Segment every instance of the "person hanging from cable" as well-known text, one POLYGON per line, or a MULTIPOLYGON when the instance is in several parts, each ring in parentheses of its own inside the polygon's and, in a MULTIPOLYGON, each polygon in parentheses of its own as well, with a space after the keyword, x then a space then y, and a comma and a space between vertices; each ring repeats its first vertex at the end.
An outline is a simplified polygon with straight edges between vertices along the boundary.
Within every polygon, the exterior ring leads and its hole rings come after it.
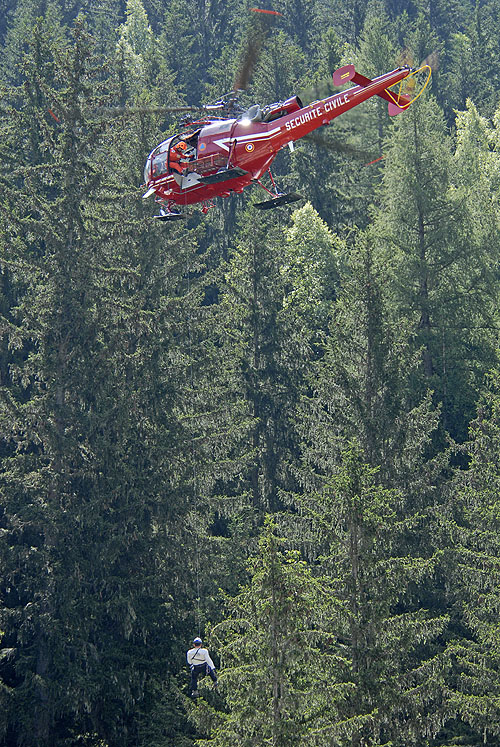
POLYGON ((197 637, 193 640, 193 647, 187 651, 186 658, 191 671, 191 677, 189 689, 189 696, 194 698, 198 697, 197 683, 199 675, 203 675, 208 674, 211 678, 214 684, 214 689, 218 690, 218 682, 214 664, 207 649, 202 647, 202 642, 201 638, 197 637))

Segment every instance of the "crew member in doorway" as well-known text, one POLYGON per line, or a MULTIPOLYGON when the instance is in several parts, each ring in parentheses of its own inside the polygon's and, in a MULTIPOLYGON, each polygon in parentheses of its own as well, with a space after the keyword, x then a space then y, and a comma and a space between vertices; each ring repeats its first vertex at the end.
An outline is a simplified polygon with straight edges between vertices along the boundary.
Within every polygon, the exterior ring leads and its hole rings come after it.
POLYGON ((175 170, 182 173, 187 164, 195 158, 196 154, 195 149, 186 142, 182 140, 172 147, 170 149, 169 160, 171 169, 175 170))
POLYGON ((207 649, 203 647, 201 638, 197 637, 193 640, 193 647, 187 651, 187 662, 191 671, 191 677, 189 689, 189 695, 194 698, 198 697, 197 682, 198 676, 208 674, 211 678, 214 684, 214 688, 217 689, 218 685, 215 667, 207 649))

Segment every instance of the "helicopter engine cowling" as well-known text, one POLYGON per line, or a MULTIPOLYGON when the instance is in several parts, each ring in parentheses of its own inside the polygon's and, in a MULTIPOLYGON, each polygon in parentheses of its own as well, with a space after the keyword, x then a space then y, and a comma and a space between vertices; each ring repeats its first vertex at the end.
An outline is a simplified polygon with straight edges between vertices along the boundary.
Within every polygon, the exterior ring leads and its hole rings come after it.
POLYGON ((262 121, 266 122, 270 122, 278 118, 287 114, 290 114, 303 108, 303 104, 301 100, 298 96, 293 96, 283 102, 278 102, 265 107, 262 112, 262 121))
POLYGON ((298 96, 293 96, 288 99, 284 102, 282 106, 286 111, 286 113, 292 113, 299 110, 299 109, 303 108, 303 104, 301 100, 298 96))

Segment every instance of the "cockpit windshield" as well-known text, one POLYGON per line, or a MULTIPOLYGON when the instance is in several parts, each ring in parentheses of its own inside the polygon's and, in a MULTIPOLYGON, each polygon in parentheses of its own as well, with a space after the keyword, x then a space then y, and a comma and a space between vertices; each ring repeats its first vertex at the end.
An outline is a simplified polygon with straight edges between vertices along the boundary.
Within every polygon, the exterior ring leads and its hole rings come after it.
POLYGON ((154 149, 147 159, 144 171, 144 179, 147 184, 152 179, 162 175, 168 171, 168 153, 170 144, 173 139, 172 137, 164 141, 154 149))

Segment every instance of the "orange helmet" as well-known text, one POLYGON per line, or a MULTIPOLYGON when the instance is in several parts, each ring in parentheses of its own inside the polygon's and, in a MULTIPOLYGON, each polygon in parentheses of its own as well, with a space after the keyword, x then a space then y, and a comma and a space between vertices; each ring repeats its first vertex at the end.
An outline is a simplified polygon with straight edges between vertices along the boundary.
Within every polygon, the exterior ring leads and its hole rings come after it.
POLYGON ((170 150, 170 161, 178 161, 184 154, 183 152, 188 148, 186 141, 180 141, 174 145, 170 150))

